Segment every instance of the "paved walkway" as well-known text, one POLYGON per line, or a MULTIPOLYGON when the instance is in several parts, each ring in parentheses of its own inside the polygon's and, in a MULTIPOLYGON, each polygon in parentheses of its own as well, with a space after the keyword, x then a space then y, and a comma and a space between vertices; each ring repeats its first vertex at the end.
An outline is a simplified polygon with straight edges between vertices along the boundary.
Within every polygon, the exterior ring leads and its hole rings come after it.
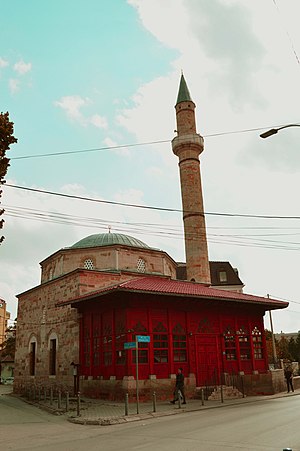
MULTIPOLYGON (((273 395, 263 396, 254 396, 242 398, 224 399, 223 403, 219 400, 205 400, 203 405, 201 400, 188 400, 186 405, 182 405, 180 409, 177 402, 174 406, 168 401, 157 401, 155 410, 152 402, 139 402, 139 413, 137 413, 137 407, 136 403, 129 403, 127 416, 125 413, 125 403, 119 402, 107 401, 96 399, 82 398, 80 404, 80 410, 78 416, 78 406, 76 398, 69 398, 68 412, 66 409, 66 399, 62 397, 60 406, 58 406, 58 400, 37 400, 22 398, 27 402, 57 415, 64 415, 70 421, 77 424, 96 425, 108 425, 126 423, 158 417, 165 416, 183 414, 190 412, 216 408, 223 408, 239 404, 263 401, 288 396, 295 396, 300 394, 299 391, 294 393, 281 393, 273 395)), ((12 386, 6 386, 0 385, 0 395, 12 393, 12 386)))

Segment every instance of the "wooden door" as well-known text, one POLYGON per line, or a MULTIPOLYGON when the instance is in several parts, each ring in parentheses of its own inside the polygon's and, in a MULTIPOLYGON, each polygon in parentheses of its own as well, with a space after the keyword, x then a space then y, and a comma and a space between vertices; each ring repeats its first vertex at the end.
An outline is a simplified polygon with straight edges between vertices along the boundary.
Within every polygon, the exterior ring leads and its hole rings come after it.
POLYGON ((215 385, 219 384, 220 374, 220 365, 219 346, 218 341, 216 336, 212 334, 200 334, 196 336, 197 372, 196 376, 197 380, 197 386, 211 385, 215 385))

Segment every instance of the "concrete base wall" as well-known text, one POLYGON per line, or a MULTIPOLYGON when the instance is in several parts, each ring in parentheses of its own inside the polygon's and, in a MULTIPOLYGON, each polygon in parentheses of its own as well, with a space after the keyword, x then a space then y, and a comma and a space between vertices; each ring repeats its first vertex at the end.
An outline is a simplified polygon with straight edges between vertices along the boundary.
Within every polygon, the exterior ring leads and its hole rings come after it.
MULTIPOLYGON (((87 397, 119 401, 124 400, 126 393, 128 393, 130 402, 136 401, 136 379, 132 376, 128 376, 118 381, 114 375, 107 379, 80 378, 80 391, 82 395, 87 397)), ((264 395, 271 395, 276 393, 285 392, 287 388, 283 369, 276 369, 264 374, 253 374, 240 376, 239 382, 237 388, 239 391, 247 396, 264 395)), ((168 400, 173 398, 176 376, 175 374, 171 374, 167 379, 157 379, 155 375, 150 375, 148 379, 139 381, 139 400, 144 401, 151 400, 155 391, 157 400, 168 400)), ((26 387, 40 387, 47 390, 51 387, 55 390, 59 389, 73 393, 74 381, 72 376, 63 378, 53 377, 29 377, 20 379, 15 377, 14 388, 14 393, 23 393, 26 387)), ((185 377, 185 394, 187 399, 198 398, 200 394, 197 392, 195 375, 192 373, 185 377)), ((293 377, 294 389, 300 389, 300 376, 293 377)))
MULTIPOLYGON (((133 376, 125 377, 121 380, 116 380, 113 376, 108 380, 81 379, 80 384, 81 391, 86 397, 114 400, 124 400, 126 393, 129 395, 129 402, 136 400, 136 381, 133 376)), ((139 391, 139 400, 144 401, 151 400, 154 392, 156 393, 156 398, 159 400, 163 400, 172 399, 175 385, 176 376, 175 374, 166 379, 156 379, 156 375, 151 375, 148 379, 139 381, 138 385, 139 391)), ((185 394, 187 398, 193 398, 195 393, 196 385, 195 374, 191 374, 187 377, 185 377, 185 394)))
POLYGON ((284 372, 281 368, 276 370, 272 370, 267 373, 263 374, 252 374, 243 376, 245 394, 249 396, 262 395, 270 395, 282 392, 286 390, 286 385, 284 377, 284 372))

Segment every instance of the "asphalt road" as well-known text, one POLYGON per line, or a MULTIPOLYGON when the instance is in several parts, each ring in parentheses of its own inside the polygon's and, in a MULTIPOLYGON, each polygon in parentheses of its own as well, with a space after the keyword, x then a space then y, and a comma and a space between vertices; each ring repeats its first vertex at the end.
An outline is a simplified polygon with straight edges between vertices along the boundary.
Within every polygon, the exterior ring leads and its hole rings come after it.
POLYGON ((141 421, 123 425, 109 426, 89 426, 77 425, 67 422, 64 417, 51 415, 16 398, 3 393, 0 397, 0 435, 1 451, 13 450, 52 451, 94 451, 98 450, 109 451, 155 451, 215 451, 238 450, 257 451, 264 450, 281 451, 289 446, 294 451, 300 451, 300 424, 299 420, 300 396, 293 396, 207 410, 141 421))

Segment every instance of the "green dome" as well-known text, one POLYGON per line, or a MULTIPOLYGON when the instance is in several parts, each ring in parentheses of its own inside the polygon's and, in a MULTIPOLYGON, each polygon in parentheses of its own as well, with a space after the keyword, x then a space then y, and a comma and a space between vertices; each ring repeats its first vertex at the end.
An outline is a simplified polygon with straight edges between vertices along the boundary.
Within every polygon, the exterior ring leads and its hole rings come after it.
POLYGON ((113 245, 123 245, 133 247, 144 248, 151 249, 148 245, 141 241, 133 237, 124 234, 110 233, 105 233, 101 234, 94 234, 84 238, 79 241, 72 246, 71 247, 72 249, 77 248, 85 248, 106 246, 113 245))

